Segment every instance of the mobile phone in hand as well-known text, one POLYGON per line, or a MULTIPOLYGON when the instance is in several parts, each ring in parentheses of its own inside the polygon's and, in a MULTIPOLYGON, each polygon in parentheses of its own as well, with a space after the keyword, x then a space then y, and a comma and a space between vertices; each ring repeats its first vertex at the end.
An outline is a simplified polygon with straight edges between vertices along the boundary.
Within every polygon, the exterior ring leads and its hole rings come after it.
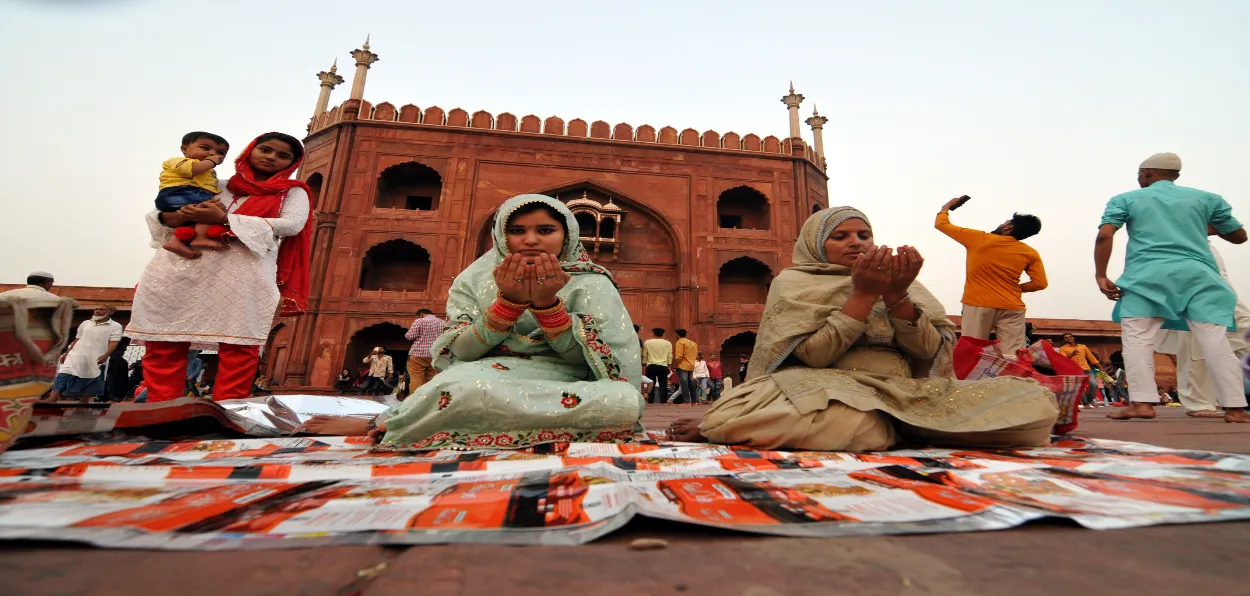
POLYGON ((950 211, 954 211, 965 204, 970 200, 970 196, 966 195, 962 195, 959 199, 960 200, 951 207, 950 206, 950 211))

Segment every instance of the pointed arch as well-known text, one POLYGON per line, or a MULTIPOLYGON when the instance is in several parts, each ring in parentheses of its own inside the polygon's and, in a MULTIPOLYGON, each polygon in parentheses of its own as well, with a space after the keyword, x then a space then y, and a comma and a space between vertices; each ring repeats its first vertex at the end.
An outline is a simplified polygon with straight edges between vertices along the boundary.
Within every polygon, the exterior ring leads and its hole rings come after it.
POLYGON ((766 195, 754 188, 744 185, 740 185, 726 190, 719 195, 717 202, 717 213, 718 227, 724 229, 737 229, 768 230, 770 226, 770 216, 769 201, 766 195))
POLYGON ((774 273, 768 265, 752 257, 742 256, 731 260, 722 265, 718 273, 718 302, 742 304, 765 304, 768 292, 774 273))
POLYGON ((416 160, 412 160, 390 166, 379 175, 375 195, 375 207, 385 209, 399 209, 417 211, 435 211, 439 208, 442 186, 441 176, 438 171, 416 160))
MULTIPOLYGON (((412 344, 403 337, 408 329, 389 320, 368 325, 356 331, 351 337, 344 355, 343 368, 347 368, 354 377, 360 374, 365 367, 362 360, 376 347, 381 347, 392 357, 395 373, 405 370, 408 352, 412 344)), ((334 374, 338 374, 337 369, 334 374)))
POLYGON ((419 245, 404 239, 392 239, 373 246, 366 253, 363 259, 360 276, 359 289, 369 291, 425 291, 428 286, 431 266, 430 252, 419 245))

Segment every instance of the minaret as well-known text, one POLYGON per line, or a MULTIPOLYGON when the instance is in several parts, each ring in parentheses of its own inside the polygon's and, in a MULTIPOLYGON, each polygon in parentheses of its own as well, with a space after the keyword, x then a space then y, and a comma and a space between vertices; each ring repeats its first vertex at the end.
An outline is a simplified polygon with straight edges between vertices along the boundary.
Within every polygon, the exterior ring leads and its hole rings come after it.
POLYGON ((790 138, 801 138, 800 129, 800 122, 799 107, 804 99, 803 95, 795 93, 793 83, 791 80, 789 95, 781 97, 781 101, 788 107, 790 123, 790 138))
POLYGON ((356 60, 356 70, 349 99, 362 100, 363 96, 367 72, 371 64, 379 60, 379 56, 370 51, 369 36, 367 36, 365 43, 361 49, 354 50, 351 54, 356 60))
POLYGON ((813 130, 814 138, 814 148, 817 155, 820 160, 824 160, 823 143, 823 137, 822 132, 823 126, 829 119, 819 114, 814 104, 813 109, 813 115, 805 121, 813 130))
POLYGON ((328 72, 324 71, 317 74, 320 81, 320 93, 313 116, 315 118, 325 112, 327 108, 330 95, 333 88, 344 82, 344 78, 337 74, 337 58, 328 72))

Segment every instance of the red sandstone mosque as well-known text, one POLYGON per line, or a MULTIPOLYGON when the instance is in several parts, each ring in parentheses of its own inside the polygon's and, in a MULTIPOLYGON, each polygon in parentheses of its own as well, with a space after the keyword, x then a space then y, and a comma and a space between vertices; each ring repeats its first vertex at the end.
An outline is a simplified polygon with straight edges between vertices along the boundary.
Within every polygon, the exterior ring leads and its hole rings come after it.
MULTIPOLYGON (((688 329, 694 342, 724 358, 751 352, 771 278, 788 265, 797 232, 808 215, 829 205, 821 128, 828 119, 815 112, 804 121, 811 128, 812 144, 801 139, 800 107, 805 98, 791 89, 781 100, 790 113, 787 137, 685 129, 501 113, 365 101, 367 71, 379 58, 366 43, 354 52, 355 72, 348 100, 329 109, 330 92, 345 80, 334 66, 319 74, 320 94, 306 135, 306 159, 298 176, 312 188, 315 211, 310 309, 303 318, 277 319, 263 353, 262 369, 286 392, 327 392, 343 367, 358 373, 363 357, 375 346, 387 348, 401 371, 410 345, 403 335, 420 307, 442 314, 453 277, 491 247, 490 232, 494 210, 507 199, 518 194, 542 193, 562 200, 576 214, 586 250, 615 275, 633 320, 644 328, 688 329)), ((1103 359, 1119 348, 1119 326, 1106 321, 1034 320, 1035 332, 1045 337, 1073 331, 1103 359)), ((104 302, 119 306, 121 323, 128 319, 130 289, 63 287, 55 290, 89 304, 104 302)), ((1175 374, 1170 362, 1160 361, 1161 380, 1175 374)))
POLYGON ((319 74, 322 88, 306 139, 307 157, 299 176, 313 188, 317 216, 309 315, 279 324, 265 353, 277 377, 289 388, 327 388, 344 365, 354 370, 371 347, 381 345, 402 361, 409 345, 402 337, 418 308, 442 312, 453 277, 491 246, 489 233, 494 212, 505 199, 528 192, 562 199, 577 216, 585 246, 595 260, 614 272, 633 320, 645 328, 687 328, 698 344, 728 353, 749 352, 772 276, 788 265, 795 235, 808 215, 827 205, 827 185, 820 134, 826 119, 816 114, 806 120, 816 141, 811 146, 801 138, 799 109, 804 97, 792 91, 782 99, 790 113, 787 138, 587 120, 402 105, 364 100, 366 76, 379 57, 366 45, 352 53, 357 65, 348 100, 327 110, 331 90, 344 80, 334 69, 319 74))

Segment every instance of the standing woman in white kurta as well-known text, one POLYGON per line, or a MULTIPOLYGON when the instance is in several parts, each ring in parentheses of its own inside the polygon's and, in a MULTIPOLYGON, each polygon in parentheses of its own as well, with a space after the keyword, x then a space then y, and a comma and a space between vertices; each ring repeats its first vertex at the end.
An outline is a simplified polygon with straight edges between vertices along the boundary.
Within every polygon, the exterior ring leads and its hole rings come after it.
POLYGON ((236 172, 220 195, 210 202, 186 206, 176 212, 149 212, 147 219, 156 253, 143 273, 135 295, 132 316, 127 335, 145 342, 144 371, 150 402, 184 397, 188 352, 191 344, 217 344, 219 360, 213 395, 216 400, 244 398, 250 394, 262 346, 267 339, 273 317, 303 315, 307 307, 311 220, 310 194, 306 185, 290 178, 302 161, 303 147, 296 138, 280 133, 265 133, 252 142, 235 161, 236 172), (198 259, 186 259, 160 248, 176 228, 188 222, 227 226, 229 243, 222 251, 205 251, 198 259))

